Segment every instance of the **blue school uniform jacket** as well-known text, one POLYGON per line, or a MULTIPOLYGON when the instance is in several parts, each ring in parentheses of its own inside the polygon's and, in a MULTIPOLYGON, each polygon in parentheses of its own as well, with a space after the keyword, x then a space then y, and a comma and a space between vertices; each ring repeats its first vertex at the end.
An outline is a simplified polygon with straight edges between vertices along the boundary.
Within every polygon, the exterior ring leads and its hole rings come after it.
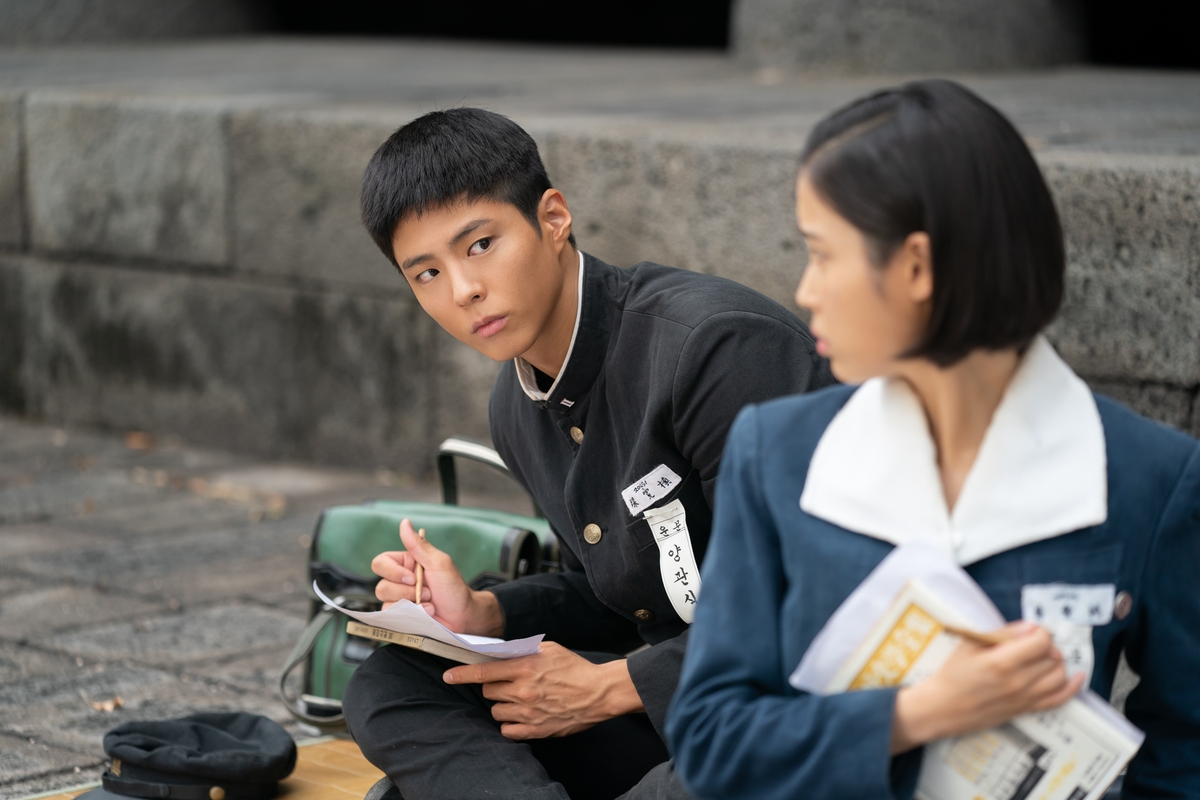
POLYGON ((932 496, 928 431, 912 417, 914 400, 895 399, 894 386, 837 387, 745 408, 729 434, 718 484, 712 538, 703 572, 703 587, 679 688, 668 717, 668 737, 681 777, 699 798, 839 798, 910 798, 917 782, 922 750, 889 756, 895 688, 817 696, 793 689, 787 681, 816 634, 844 600, 898 543, 917 539, 945 543, 1008 620, 1021 619, 1021 586, 1047 583, 1114 584, 1122 599, 1110 623, 1092 629, 1095 665, 1090 688, 1107 699, 1121 651, 1141 680, 1126 702, 1125 715, 1147 735, 1124 780, 1124 798, 1200 797, 1200 443, 1089 392, 1040 338, 1007 391, 952 515, 932 496))

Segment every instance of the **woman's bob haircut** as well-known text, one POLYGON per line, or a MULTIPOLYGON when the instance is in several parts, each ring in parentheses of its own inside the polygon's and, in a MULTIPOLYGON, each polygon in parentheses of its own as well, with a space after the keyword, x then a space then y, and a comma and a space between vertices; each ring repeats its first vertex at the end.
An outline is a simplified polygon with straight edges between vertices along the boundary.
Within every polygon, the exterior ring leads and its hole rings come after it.
POLYGON ((820 197, 864 235, 873 264, 882 267, 911 232, 923 231, 930 237, 933 275, 930 317, 922 337, 905 356, 925 358, 942 367, 956 363, 973 350, 1023 349, 1055 316, 1063 298, 1065 259, 1061 226, 1049 189, 1021 135, 1001 113, 963 86, 946 80, 923 80, 876 93, 846 106, 819 123, 810 135, 801 158, 801 173, 820 197))

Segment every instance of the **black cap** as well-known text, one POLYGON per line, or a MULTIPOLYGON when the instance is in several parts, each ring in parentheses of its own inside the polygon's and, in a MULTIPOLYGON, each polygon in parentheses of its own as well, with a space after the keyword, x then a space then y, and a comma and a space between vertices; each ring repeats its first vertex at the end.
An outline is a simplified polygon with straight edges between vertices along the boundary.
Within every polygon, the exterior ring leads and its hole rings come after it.
POLYGON ((266 717, 244 713, 201 713, 174 720, 129 722, 112 729, 104 736, 104 750, 113 762, 102 778, 103 787, 84 794, 77 800, 124 800, 129 797, 180 800, 262 800, 275 796, 280 781, 292 772, 296 761, 296 747, 290 735, 279 725, 266 717))

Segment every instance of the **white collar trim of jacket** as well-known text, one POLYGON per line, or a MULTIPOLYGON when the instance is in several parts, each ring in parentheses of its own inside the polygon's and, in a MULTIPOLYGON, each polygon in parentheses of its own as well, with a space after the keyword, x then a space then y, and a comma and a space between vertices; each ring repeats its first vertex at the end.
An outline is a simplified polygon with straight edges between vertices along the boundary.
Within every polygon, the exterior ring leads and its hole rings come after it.
POLYGON ((815 448, 799 506, 807 513, 852 531, 897 544, 921 542, 947 548, 963 566, 1023 545, 1102 523, 1107 517, 1107 472, 1105 436, 1095 400, 1087 385, 1073 373, 1043 337, 1038 336, 1024 356, 990 424, 952 514, 947 511, 936 462, 936 452, 923 408, 910 386, 901 379, 873 379, 863 384, 833 419, 815 448))
POLYGON ((519 356, 514 359, 519 382, 526 395, 533 401, 545 401, 553 393, 566 369, 571 357, 579 331, 583 303, 584 269, 584 259, 583 252, 579 250, 579 267, 576 317, 573 331, 567 354, 555 380, 547 392, 541 392, 538 388, 536 377, 532 366, 526 360, 519 356))

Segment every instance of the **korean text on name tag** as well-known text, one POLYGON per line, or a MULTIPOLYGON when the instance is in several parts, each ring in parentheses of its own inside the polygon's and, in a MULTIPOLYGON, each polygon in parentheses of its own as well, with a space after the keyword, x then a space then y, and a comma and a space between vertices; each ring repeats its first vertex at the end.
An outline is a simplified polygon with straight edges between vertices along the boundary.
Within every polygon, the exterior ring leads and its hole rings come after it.
POLYGON ((655 502, 666 497, 681 481, 681 477, 664 464, 662 464, 623 490, 621 494, 631 516, 637 517, 652 506, 655 502))

